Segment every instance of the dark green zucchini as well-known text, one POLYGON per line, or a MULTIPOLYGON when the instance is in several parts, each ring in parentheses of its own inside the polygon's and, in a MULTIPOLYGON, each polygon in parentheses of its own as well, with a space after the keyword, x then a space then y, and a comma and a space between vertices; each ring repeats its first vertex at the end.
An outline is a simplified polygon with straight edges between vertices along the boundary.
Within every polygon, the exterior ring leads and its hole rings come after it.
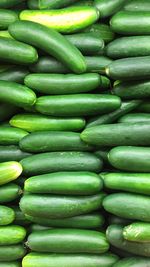
MULTIPOLYGON (((2 29, 3 30, 9 28, 7 27, 13 23, 18 20, 18 16, 16 12, 12 10, 5 9, 0 9, 0 29, 2 29)), ((1 4, 0 3, 0 8, 1 8, 1 4)), ((4 0, 2 0, 3 3, 4 0)))
POLYGON ((148 113, 130 113, 128 114, 127 114, 121 117, 118 122, 123 123, 129 123, 127 122, 131 123, 131 122, 133 123, 145 121, 146 122, 150 122, 150 114, 148 113))
POLYGON ((2 186, 0 186, 0 203, 5 203, 10 202, 16 199, 21 195, 22 191, 20 187, 21 186, 16 185, 18 184, 13 183, 9 183, 7 184, 6 184, 2 186))
POLYGON ((23 84, 24 83, 24 79, 29 72, 27 69, 19 67, 15 67, 13 68, 12 68, 0 73, 0 80, 3 80, 13 82, 19 83, 23 84))
POLYGON ((0 163, 2 162, 15 161, 19 161, 24 158, 29 156, 32 154, 23 151, 18 147, 20 146, 12 145, 8 145, 10 146, 3 145, 5 146, 0 145, 0 163))

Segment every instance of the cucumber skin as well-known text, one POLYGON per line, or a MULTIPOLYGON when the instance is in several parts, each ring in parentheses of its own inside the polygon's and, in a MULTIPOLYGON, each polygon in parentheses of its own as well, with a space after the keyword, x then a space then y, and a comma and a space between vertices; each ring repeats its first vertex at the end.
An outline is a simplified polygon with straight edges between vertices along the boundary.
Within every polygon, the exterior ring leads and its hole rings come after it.
POLYGON ((96 23, 88 27, 83 31, 87 32, 96 33, 99 38, 103 39, 106 44, 110 42, 114 39, 115 36, 113 32, 110 28, 109 25, 105 24, 102 24, 96 23))
POLYGON ((16 107, 16 106, 4 103, 1 102, 0 105, 0 122, 7 121, 9 119, 15 114, 19 111, 18 107, 16 107), (8 107, 9 105, 9 109, 8 107))
POLYGON ((131 256, 133 257, 128 257, 124 259, 119 260, 117 263, 115 263, 114 267, 147 267, 149 265, 150 261, 148 258, 144 257, 139 257, 133 256, 135 257, 131 256))
POLYGON ((105 197, 103 201, 103 206, 106 211, 111 213, 117 216, 129 219, 142 221, 145 222, 150 222, 150 217, 149 204, 150 200, 149 196, 142 195, 138 194, 126 193, 115 193, 105 197), (138 211, 137 209, 138 206, 138 211))
POLYGON ((62 267, 65 267, 66 265, 74 267, 91 267, 93 266, 98 267, 101 265, 104 267, 110 267, 119 259, 116 255, 108 253, 108 254, 99 255, 83 254, 43 254, 45 255, 38 253, 29 253, 23 260, 23 267, 32 267, 34 264, 34 267, 41 267, 39 266, 51 267, 55 266, 60 263, 62 267))
POLYGON ((6 162, 0 163, 0 185, 2 185, 10 182, 11 181, 12 181, 18 178, 20 175, 22 171, 22 167, 20 163, 19 162, 11 161, 10 162, 6 162))
POLYGON ((22 226, 16 225, 11 225, 7 226, 1 226, 0 229, 0 246, 2 245, 6 246, 5 245, 9 246, 10 245, 14 245, 22 242, 24 239, 26 235, 26 230, 22 226))
POLYGON ((57 9, 57 8, 59 9, 75 3, 77 1, 79 0, 62 0, 64 1, 60 0, 56 0, 58 1, 53 0, 49 1, 50 0, 40 0, 39 3, 39 9, 57 9))
POLYGON ((18 15, 14 11, 6 9, 0 9, 0 30, 4 30, 8 28, 8 26, 18 20, 18 15))
POLYGON ((1 246, 0 253, 0 261, 2 261, 9 262, 17 260, 22 259, 26 252, 26 250, 22 244, 19 244, 17 245, 1 246), (9 258, 8 256, 9 254, 9 258))
POLYGON ((114 215, 110 215, 108 219, 108 223, 109 225, 114 224, 125 225, 125 226, 133 222, 132 221, 132 220, 119 217, 114 215))
POLYGON ((25 0, 1 0, 0 7, 1 8, 9 8, 13 7, 18 4, 24 1, 25 0))
POLYGON ((26 76, 24 81, 26 85, 27 86, 35 91, 48 95, 54 94, 58 95, 63 94, 70 94, 86 92, 93 90, 101 86, 102 82, 101 81, 101 77, 99 74, 95 73, 87 73, 85 74, 78 75, 72 74, 68 74, 64 75, 62 74, 30 74, 26 76))
POLYGON ((21 262, 17 261, 19 262, 15 261, 11 261, 13 262, 1 262, 0 265, 2 267, 21 267, 21 262))
POLYGON ((28 229, 27 227, 32 223, 28 220, 27 219, 20 209, 19 206, 12 206, 13 209, 15 213, 15 219, 13 223, 16 225, 20 225, 28 229))
POLYGON ((132 0, 128 2, 124 5, 123 10, 130 11, 150 11, 150 4, 149 0, 143 0, 141 3, 141 0, 132 0))
MULTIPOLYGON (((0 205, 0 226, 2 226, 10 224, 14 221, 15 218, 15 214, 12 208, 6 206, 0 205)), ((1 254, 0 257, 1 259, 1 254)))
POLYGON ((46 195, 42 194, 36 195, 38 194, 27 194, 23 196, 20 202, 20 207, 23 212, 24 213, 31 216, 55 219, 59 219, 76 216, 89 213, 90 212, 94 211, 101 208, 102 204, 102 201, 105 195, 104 193, 103 193, 91 196, 80 196, 76 197, 70 196, 46 195), (47 205, 43 204, 47 202, 47 205))
POLYGON ((19 83, 23 84, 24 83, 24 79, 29 72, 27 69, 18 67, 13 67, 15 68, 12 68, 1 73, 0 74, 0 80, 3 80, 13 82, 19 83))
POLYGON ((131 122, 133 123, 145 121, 146 122, 150 122, 150 114, 148 113, 129 113, 125 115, 120 118, 118 122, 123 123, 129 123, 127 122, 131 123, 131 122))
POLYGON ((17 23, 13 23, 13 24, 9 26, 9 33, 16 39, 20 41, 22 41, 39 48, 51 55, 55 57, 67 66, 69 69, 78 74, 82 73, 86 71, 86 63, 84 58, 80 51, 72 44, 62 35, 56 31, 52 29, 48 29, 47 27, 34 22, 28 21, 18 21, 17 23), (38 37, 36 39, 35 36, 35 32, 38 37), (28 32, 27 30, 28 27, 28 32))
POLYGON ((16 185, 18 184, 13 183, 9 183, 0 187, 0 203, 5 203, 10 202, 18 198, 21 193, 21 189, 20 186, 16 185))
MULTIPOLYGON (((115 246, 115 247, 120 249, 120 248, 124 250, 125 251, 135 254, 135 255, 149 257, 150 255, 150 248, 149 243, 140 243, 127 241, 124 239, 123 238, 123 230, 124 226, 118 225, 110 225, 107 229, 106 234, 107 238, 111 245, 115 246)), ((123 265, 121 266, 123 267, 123 265)))
POLYGON ((104 0, 95 0, 94 3, 97 8, 98 10, 99 8, 100 13, 102 18, 105 18, 110 16, 117 12, 118 10, 122 8, 126 1, 127 0, 107 0, 107 2, 104 0))
POLYGON ((150 154, 150 147, 146 147, 126 146, 119 146, 121 147, 116 147, 111 150, 110 151, 108 155, 108 159, 111 165, 116 168, 121 170, 135 172, 150 172, 150 160, 149 162, 150 154))
POLYGON ((27 132, 21 129, 10 127, 1 126, 0 129, 0 145, 17 145, 22 138, 29 133, 27 133, 27 132))
POLYGON ((150 242, 150 224, 148 223, 140 222, 136 222, 134 223, 133 223, 124 227, 123 231, 123 235, 124 239, 129 240, 127 241, 139 242, 141 243, 146 242, 150 242))
POLYGON ((20 150, 19 148, 20 147, 15 145, 5 146, 7 145, 3 146, 0 145, 0 163, 2 162, 15 161, 19 161, 26 157, 30 156, 31 154, 32 153, 28 153, 20 150))
POLYGON ((137 111, 150 113, 150 102, 148 101, 146 101, 142 103, 136 110, 137 111))

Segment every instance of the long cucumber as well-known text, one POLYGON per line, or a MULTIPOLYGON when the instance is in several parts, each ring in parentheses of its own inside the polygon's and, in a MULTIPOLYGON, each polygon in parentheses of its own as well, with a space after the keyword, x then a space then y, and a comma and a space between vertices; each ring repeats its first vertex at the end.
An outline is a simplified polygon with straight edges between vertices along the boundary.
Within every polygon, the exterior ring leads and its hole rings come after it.
POLYGON ((142 113, 138 112, 140 113, 130 113, 123 116, 119 119, 119 122, 124 123, 129 123, 127 122, 131 123, 132 121, 132 123, 145 121, 146 122, 150 122, 150 114, 148 113, 142 113))
POLYGON ((5 203, 10 202, 18 198, 22 192, 21 187, 14 183, 9 183, 7 184, 6 184, 0 187, 0 203, 5 203))

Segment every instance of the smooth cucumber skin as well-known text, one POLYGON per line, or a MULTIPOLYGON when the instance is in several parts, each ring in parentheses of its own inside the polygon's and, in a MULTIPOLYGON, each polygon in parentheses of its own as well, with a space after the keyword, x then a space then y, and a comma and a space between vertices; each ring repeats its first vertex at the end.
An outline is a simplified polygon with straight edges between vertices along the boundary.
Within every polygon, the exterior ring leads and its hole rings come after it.
POLYGON ((10 182, 11 181, 12 181, 18 178, 22 172, 22 167, 20 163, 19 162, 11 161, 10 162, 6 162, 0 163, 0 185, 2 185, 10 182))
POLYGON ((12 24, 9 28, 9 32, 14 38, 18 40, 29 44, 39 48, 49 54, 53 56, 63 63, 65 65, 71 70, 76 73, 82 73, 86 71, 86 63, 84 58, 80 51, 72 44, 62 35, 60 33, 53 29, 48 28, 45 26, 35 22, 27 21, 19 21, 17 22, 12 24))
POLYGON ((23 168, 23 172, 24 174, 29 176, 61 171, 84 171, 99 172, 101 169, 103 164, 102 160, 98 159, 96 156, 91 153, 87 152, 81 152, 71 151, 69 152, 52 152, 42 153, 30 156, 21 160, 20 162, 23 168))
POLYGON ((0 187, 0 203, 5 203, 10 202, 16 199, 20 196, 21 192, 22 192, 20 186, 16 185, 18 184, 13 183, 9 183, 0 187))
POLYGON ((6 262, 10 262, 18 260, 23 258, 26 252, 26 250, 22 244, 18 244, 14 245, 10 245, 2 246, 0 248, 0 260, 1 262, 5 261, 6 262))
POLYGON ((27 2, 28 8, 32 10, 36 10, 39 9, 38 0, 28 0, 27 2))
POLYGON ((107 43, 111 42, 114 38, 115 36, 113 32, 110 28, 109 25, 101 23, 96 23, 94 24, 93 24, 85 29, 84 31, 87 32, 96 33, 99 38, 103 39, 105 43, 107 43))
POLYGON ((11 261, 13 262, 0 262, 0 267, 21 267, 21 262, 17 261, 19 262, 15 261, 11 261))
POLYGON ((87 73, 88 71, 90 72, 94 72, 102 74, 106 75, 105 74, 105 70, 108 65, 111 64, 112 60, 109 58, 105 56, 91 56, 93 57, 88 56, 86 57, 85 58, 87 66, 87 73))
POLYGON ((91 91, 99 87, 101 87, 102 82, 101 81, 101 77, 99 74, 95 73, 89 73, 77 75, 75 74, 65 74, 67 75, 61 74, 48 74, 44 73, 46 74, 30 74, 26 76, 24 81, 26 85, 27 86, 35 91, 39 92, 43 94, 50 95, 59 94, 57 95, 63 94, 67 94, 82 93, 91 91))
POLYGON ((42 9, 57 9, 65 7, 75 3, 75 2, 79 0, 62 0, 64 1, 60 0, 39 0, 39 8, 42 9))
POLYGON ((140 242, 150 242, 150 223, 139 222, 135 222, 131 224, 126 226, 127 227, 124 227, 123 231, 123 235, 124 239, 129 240, 127 241, 140 242))
POLYGON ((104 219, 103 215, 100 214, 100 212, 94 212, 88 214, 75 216, 73 217, 58 219, 54 219, 39 217, 35 217, 27 215, 26 216, 27 219, 33 223, 37 223, 41 225, 49 227, 53 227, 58 228, 56 227, 63 228, 72 228, 89 229, 93 229, 102 227, 104 223, 104 219))
POLYGON ((100 147, 98 151, 97 149, 94 153, 97 157, 103 160, 104 164, 106 164, 107 166, 108 162, 108 153, 110 149, 111 148, 104 147, 100 147))
POLYGON ((1 102, 0 105, 0 122, 7 121, 9 119, 15 114, 19 111, 19 108, 13 105, 9 105, 11 104, 1 102))
POLYGON ((133 257, 128 257, 120 260, 114 264, 114 267, 148 267, 150 263, 150 259, 149 259, 145 257, 139 257, 133 256, 135 257, 131 256, 133 257))
POLYGON ((149 79, 150 77, 150 56, 146 56, 142 57, 130 57, 116 60, 109 64, 106 68, 106 74, 113 79, 118 80, 134 80, 149 79))
POLYGON ((27 114, 20 114, 16 115, 11 118, 10 123, 11 126, 20 128, 26 130, 30 132, 51 130, 52 131, 78 131, 84 128, 85 124, 85 120, 83 118, 77 117, 66 118, 58 117, 47 116, 38 114, 31 114, 25 113, 27 114))
MULTIPOLYGON (((104 186, 107 188, 111 189, 124 191, 142 194, 150 195, 150 174, 148 173, 133 173, 119 172, 117 173, 114 172, 110 173, 106 173, 104 176, 104 186)), ((130 151, 129 152, 130 154, 130 151)))
POLYGON ((5 146, 7 145, 3 146, 0 145, 0 164, 1 162, 16 161, 20 161, 22 159, 31 155, 31 153, 28 153, 23 151, 18 147, 20 146, 13 145, 5 146))
POLYGON ((150 4, 149 0, 142 0, 144 1, 138 0, 132 0, 130 1, 129 1, 124 5, 123 10, 130 11, 150 11, 150 4))
MULTIPOLYGON (((3 30, 8 28, 8 26, 18 20, 18 16, 17 13, 12 10, 5 9, 0 9, 0 29, 2 29, 3 30)), ((1 5, 0 7, 1 8, 1 5)))
POLYGON ((0 37, 12 38, 10 39, 14 38, 9 34, 8 30, 0 30, 0 37))
POLYGON ((101 146, 110 146, 108 147, 115 146, 137 146, 135 145, 144 146, 150 145, 149 132, 150 134, 150 124, 146 122, 138 122, 136 123, 120 123, 108 124, 100 125, 88 128, 85 129, 81 134, 81 139, 89 144, 101 146))
POLYGON ((121 103, 121 101, 119 97, 111 95, 99 94, 74 94, 70 95, 66 95, 48 96, 42 96, 38 98, 35 104, 36 110, 41 113, 46 115, 57 116, 84 116, 100 114, 104 114, 114 110, 120 107, 121 103))
POLYGON ((110 217, 109 215, 108 222, 109 225, 114 224, 125 225, 125 226, 132 223, 132 220, 123 218, 113 215, 111 215, 110 217))
POLYGON ((24 82, 24 78, 28 75, 29 71, 27 69, 18 67, 13 67, 15 68, 12 68, 1 73, 0 74, 0 80, 3 80, 13 82, 19 83, 23 84, 24 82))
POLYGON ((41 225, 35 224, 31 224, 29 229, 30 233, 34 232, 35 231, 42 231, 47 229, 51 229, 51 227, 41 225))
POLYGON ((24 227, 17 225, 9 225, 11 226, 7 225, 9 226, 0 226, 0 246, 3 245, 14 245, 22 242, 24 239, 26 235, 26 231, 24 227))
POLYGON ((121 147, 116 147, 109 151, 108 158, 111 165, 116 168, 122 170, 134 172, 150 172, 150 160, 149 162, 150 154, 150 147, 145 147, 127 146, 119 146, 121 147))
POLYGON ((109 89, 111 86, 111 82, 109 78, 103 75, 101 75, 101 81, 102 85, 101 85, 103 89, 109 89))
POLYGON ((54 267, 57 265, 61 264, 62 267, 70 266, 73 267, 97 267, 101 266, 106 267, 110 267, 119 259, 116 255, 108 253, 100 255, 82 254, 55 254, 29 253, 23 260, 23 267, 33 267, 31 266, 38 267, 42 266, 49 267, 54 267))
MULTIPOLYGON (((118 225, 110 225, 107 229, 106 234, 107 238, 111 245, 115 246, 116 248, 123 249, 123 250, 134 254, 140 256, 144 256, 149 258, 150 256, 150 244, 148 243, 141 243, 128 241, 123 238, 123 230, 124 226, 118 225)), ((121 266, 124 267, 124 265, 121 266)))
POLYGON ((18 64, 24 65, 31 64, 37 61, 38 59, 38 55, 36 49, 31 46, 15 40, 13 39, 8 38, 4 37, 0 37, 0 59, 6 62, 18 64))
POLYGON ((70 217, 87 214, 87 213, 100 209, 102 206, 102 201, 105 195, 104 193, 98 193, 100 194, 89 196, 66 196, 39 194, 40 195, 34 194, 27 194, 23 196, 20 202, 20 207, 24 214, 26 214, 32 216, 45 218, 60 219, 70 217))
POLYGON ((21 3, 25 0, 1 0, 0 7, 1 8, 10 8, 16 6, 16 5, 21 3))
POLYGON ((72 5, 77 6, 83 6, 84 5, 89 6, 93 6, 93 0, 79 0, 72 5))
POLYGON ((15 213, 15 221, 14 219, 13 224, 18 225, 20 225, 26 228, 27 226, 31 224, 31 221, 27 219, 23 213, 20 209, 17 203, 17 206, 12 206, 13 209, 15 213))
POLYGON ((106 0, 108 1, 102 0, 95 0, 94 3, 95 7, 99 9, 101 17, 104 18, 108 17, 112 15, 118 11, 118 10, 122 8, 126 1, 127 0, 106 0))
POLYGON ((20 148, 24 151, 35 153, 49 152, 52 151, 90 151, 94 149, 95 148, 82 141, 80 137, 80 133, 73 132, 53 131, 37 131, 39 132, 34 132, 30 134, 26 137, 21 139, 19 143, 20 148))
MULTIPOLYGON (((12 223, 13 222, 15 218, 15 214, 12 208, 6 206, 0 205, 0 226, 4 226, 12 223)), ((1 255, 0 257, 1 259, 1 255)))
POLYGON ((139 12, 131 11, 121 11, 117 13, 111 18, 110 23, 111 28, 114 32, 125 35, 149 35, 150 33, 150 12, 148 11, 137 11, 139 12))
POLYGON ((37 231, 32 233, 28 236, 27 243, 28 247, 32 250, 38 252, 64 253, 86 253, 99 254, 107 252, 109 248, 109 245, 104 234, 100 232, 92 230, 74 229, 50 229, 46 230, 43 230, 42 233, 37 231))
POLYGON ((137 111, 150 113, 150 102, 149 101, 146 101, 142 102, 142 104, 135 110, 137 111))
POLYGON ((27 133, 27 132, 21 129, 15 128, 16 127, 11 127, 1 126, 0 129, 0 145, 17 145, 22 138, 29 133, 27 133))
POLYGON ((140 113, 130 113, 125 115, 120 118, 118 122, 123 123, 129 123, 127 122, 131 123, 131 122, 133 123, 145 121, 146 122, 150 122, 150 114, 148 113, 142 113, 138 112, 140 113))
POLYGON ((81 30, 87 27, 95 22, 99 19, 99 11, 95 8, 91 6, 72 6, 74 7, 69 7, 64 9, 52 10, 26 10, 22 11, 20 15, 20 19, 23 20, 33 21, 37 23, 39 23, 51 29, 54 29, 60 32, 65 33, 73 33, 81 30))
POLYGON ((28 106, 32 106, 35 102, 36 100, 36 96, 34 92, 29 88, 25 86, 18 83, 0 80, 0 100, 5 102, 13 104, 20 107, 28 106), (5 90, 2 89, 5 88, 5 90))
POLYGON ((25 181, 25 183, 24 188, 26 192, 33 193, 38 193, 42 194, 44 193, 68 195, 90 195, 95 194, 102 190, 103 186, 103 182, 101 178, 96 174, 91 172, 55 172, 57 173, 52 173, 36 176, 31 177, 25 181))
POLYGON ((111 213, 117 216, 125 218, 134 220, 135 221, 137 220, 145 222, 150 222, 150 212, 149 208, 150 200, 149 196, 141 195, 142 194, 123 193, 116 193, 112 194, 109 194, 111 195, 105 197, 103 201, 103 206, 106 211, 111 213))

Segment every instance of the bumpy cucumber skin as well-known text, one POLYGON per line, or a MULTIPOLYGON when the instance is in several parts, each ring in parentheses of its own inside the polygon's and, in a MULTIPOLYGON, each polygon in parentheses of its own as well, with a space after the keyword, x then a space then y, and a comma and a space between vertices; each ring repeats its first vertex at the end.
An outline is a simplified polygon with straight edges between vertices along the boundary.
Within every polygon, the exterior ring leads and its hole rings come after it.
POLYGON ((138 112, 140 113, 130 113, 125 115, 120 118, 118 122, 123 123, 129 123, 127 122, 131 123, 131 122, 133 123, 145 121, 146 122, 150 122, 150 114, 148 113, 142 113, 138 112))
POLYGON ((26 231, 24 227, 17 225, 12 225, 8 226, 0 226, 0 245, 14 245, 22 242, 24 239, 26 235, 26 231))
POLYGON ((10 8, 16 6, 18 4, 23 2, 25 0, 1 0, 0 7, 1 8, 10 8))
POLYGON ((2 162, 15 161, 19 161, 24 158, 31 155, 31 154, 20 150, 19 146, 12 145, 8 146, 1 146, 0 144, 0 163, 2 162))
POLYGON ((0 145, 17 145, 22 138, 29 133, 21 129, 11 127, 1 126, 0 129, 0 145))
MULTIPOLYGON (((18 20, 18 17, 17 13, 11 10, 3 9, 0 9, 0 30, 4 30, 8 28, 8 26, 18 20)), ((0 7, 1 8, 1 5, 0 7)))
POLYGON ((0 74, 0 80, 3 80, 13 82, 19 83, 23 84, 24 82, 24 78, 28 75, 29 71, 27 69, 18 67, 13 67, 15 68, 12 68, 1 73, 0 74))
POLYGON ((122 8, 126 1, 127 0, 106 0, 108 1, 102 0, 95 0, 94 3, 95 5, 99 10, 102 18, 105 18, 110 16, 117 12, 118 10, 122 8))
POLYGON ((116 263, 115 262, 114 267, 148 267, 149 263, 150 265, 150 261, 149 259, 145 257, 141 257, 131 256, 132 257, 128 257, 120 260, 116 263))
POLYGON ((26 252, 26 250, 22 244, 17 244, 17 245, 1 246, 0 253, 0 261, 10 262, 13 261, 18 260, 23 258, 26 252), (8 256, 9 254, 9 258, 8 256))
POLYGON ((10 162, 6 162, 0 163, 0 185, 2 185, 10 182, 11 181, 12 181, 18 178, 22 172, 22 167, 20 163, 19 162, 11 161, 10 162))
POLYGON ((138 0, 132 0, 128 2, 124 5, 123 10, 130 11, 150 11, 150 4, 149 0, 142 0, 144 1, 138 0))
POLYGON ((68 6, 75 3, 75 2, 79 0, 62 0, 64 1, 60 0, 50 0, 52 1, 46 0, 40 0, 39 3, 39 9, 57 9, 62 8, 66 6, 68 6))
POLYGON ((2 226, 10 224, 14 221, 15 217, 15 214, 12 208, 6 206, 0 205, 0 225, 2 226))
POLYGON ((68 67, 69 69, 78 74, 83 73, 86 71, 86 63, 84 58, 80 51, 72 44, 62 35, 58 32, 53 29, 50 29, 45 26, 35 22, 27 21, 19 21, 17 22, 12 24, 9 28, 9 33, 16 39, 27 43, 39 48, 43 50, 49 54, 55 57, 68 67), (35 33, 36 31, 36 36, 38 37, 35 37, 35 33))
POLYGON ((0 203, 5 203, 10 202, 18 198, 22 191, 21 190, 20 186, 16 185, 18 184, 13 183, 9 183, 0 187, 0 203))
POLYGON ((150 224, 148 223, 140 222, 136 222, 134 223, 133 223, 124 227, 123 231, 123 235, 124 239, 129 240, 127 241, 140 242, 150 242, 150 224))

